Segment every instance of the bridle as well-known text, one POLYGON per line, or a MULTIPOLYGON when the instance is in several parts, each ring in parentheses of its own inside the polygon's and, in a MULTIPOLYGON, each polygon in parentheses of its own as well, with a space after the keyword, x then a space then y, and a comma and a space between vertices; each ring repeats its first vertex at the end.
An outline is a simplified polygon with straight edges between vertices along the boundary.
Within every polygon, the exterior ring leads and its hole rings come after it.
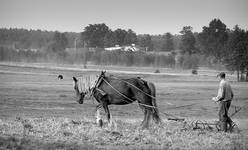
POLYGON ((98 88, 101 83, 103 78, 105 77, 105 73, 106 71, 103 72, 103 70, 96 81, 95 79, 95 84, 93 86, 89 87, 84 91, 82 90, 82 86, 79 87, 78 85, 78 92, 80 87, 81 91, 81 92, 78 93, 80 94, 84 93, 84 96, 89 95, 89 96, 91 99, 94 89, 98 88))
POLYGON ((102 71, 95 83, 95 85, 91 88, 89 88, 88 92, 90 92, 90 97, 92 97, 93 91, 97 88, 98 88, 101 83, 103 80, 103 79, 105 76, 106 71, 102 71))

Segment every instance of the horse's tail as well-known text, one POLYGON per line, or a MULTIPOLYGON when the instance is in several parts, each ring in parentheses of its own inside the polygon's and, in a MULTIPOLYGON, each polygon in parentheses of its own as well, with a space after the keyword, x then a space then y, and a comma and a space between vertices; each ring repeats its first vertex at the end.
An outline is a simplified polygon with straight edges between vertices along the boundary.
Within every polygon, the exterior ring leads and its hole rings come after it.
POLYGON ((159 114, 159 113, 156 101, 156 90, 155 86, 152 82, 148 82, 148 86, 150 90, 152 98, 152 105, 156 108, 153 108, 153 114, 152 112, 153 119, 156 123, 160 123, 161 121, 159 114))

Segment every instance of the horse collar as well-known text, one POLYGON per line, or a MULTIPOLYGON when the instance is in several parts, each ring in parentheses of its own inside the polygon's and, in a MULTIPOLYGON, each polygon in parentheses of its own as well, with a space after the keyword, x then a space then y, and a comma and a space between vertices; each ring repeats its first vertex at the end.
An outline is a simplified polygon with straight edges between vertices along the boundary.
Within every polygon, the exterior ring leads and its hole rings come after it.
POLYGON ((97 82, 96 82, 94 87, 93 88, 93 89, 98 88, 102 81, 105 76, 104 73, 101 73, 101 74, 97 80, 97 82))

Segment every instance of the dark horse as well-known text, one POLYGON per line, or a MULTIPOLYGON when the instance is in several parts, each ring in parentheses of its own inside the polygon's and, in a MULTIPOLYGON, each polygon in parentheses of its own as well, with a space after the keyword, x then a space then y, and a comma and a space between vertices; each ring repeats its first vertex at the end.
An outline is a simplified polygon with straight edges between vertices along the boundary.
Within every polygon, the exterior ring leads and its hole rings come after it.
MULTIPOLYGON (((149 125, 151 114, 156 124, 161 122, 158 111, 155 97, 156 92, 154 84, 146 81, 138 77, 134 78, 119 78, 111 76, 105 76, 105 72, 101 72, 100 76, 96 81, 95 86, 90 88, 88 91, 81 91, 80 93, 78 82, 79 82, 77 78, 73 77, 74 83, 74 88, 76 92, 78 99, 78 103, 83 104, 84 98, 89 91, 93 96, 99 103, 96 108, 98 114, 99 114, 99 110, 102 106, 107 114, 108 122, 110 124, 110 112, 108 106, 112 104, 115 105, 122 105, 129 104, 135 101, 137 101, 140 107, 144 113, 144 119, 142 122, 142 127, 146 129, 149 125)), ((99 119, 98 121, 103 121, 99 119)))

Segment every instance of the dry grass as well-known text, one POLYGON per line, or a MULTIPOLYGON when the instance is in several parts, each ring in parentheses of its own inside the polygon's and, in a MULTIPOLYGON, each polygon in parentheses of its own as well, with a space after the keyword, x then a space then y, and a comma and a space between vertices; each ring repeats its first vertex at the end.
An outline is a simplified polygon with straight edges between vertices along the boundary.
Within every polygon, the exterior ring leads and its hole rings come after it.
POLYGON ((150 128, 146 130, 142 130, 140 127, 140 120, 135 120, 131 119, 125 120, 115 120, 115 126, 110 127, 105 124, 102 129, 96 125, 93 120, 86 118, 79 120, 73 120, 66 118, 27 118, 23 119, 18 118, 14 120, 0 120, 0 149, 13 149, 17 148, 28 149, 104 149, 118 149, 122 148, 129 149, 226 149, 224 150, 233 149, 248 149, 248 144, 247 137, 239 133, 226 133, 204 130, 193 130, 190 128, 186 128, 185 123, 172 121, 165 121, 160 125, 152 124, 150 128))
MULTIPOLYGON (((129 74, 117 73, 114 75, 135 76, 139 76, 155 83, 157 90, 157 100, 160 112, 164 122, 160 126, 152 124, 150 128, 146 130, 142 130, 140 126, 143 117, 143 113, 136 104, 132 104, 123 106, 110 106, 110 111, 115 119, 115 126, 110 127, 104 122, 103 128, 99 128, 94 121, 94 117, 96 102, 87 101, 82 105, 77 104, 73 98, 74 94, 71 76, 81 76, 85 74, 99 74, 99 71, 92 71, 98 68, 92 67, 92 70, 84 70, 72 69, 78 66, 68 66, 71 70, 60 68, 39 67, 39 63, 36 67, 27 67, 23 66, 16 66, 0 65, 0 149, 248 149, 248 139, 247 130, 243 130, 239 133, 223 133, 215 131, 203 130, 193 130, 182 122, 168 121, 164 118, 163 112, 186 118, 190 121, 196 119, 213 121, 217 119, 218 106, 210 101, 211 97, 216 95, 218 86, 218 82, 213 72, 199 71, 199 75, 195 76, 190 75, 183 71, 176 71, 169 69, 160 69, 161 73, 156 75, 150 74, 129 74), (58 74, 63 74, 64 79, 60 80, 56 79, 58 74), (201 73, 205 73, 210 75, 201 75, 201 73), (174 105, 167 105, 171 103, 174 105)), ((228 76, 232 83, 236 101, 232 101, 234 105, 243 106, 248 104, 248 84, 244 83, 234 82, 235 76, 228 76)), ((247 129, 248 121, 248 108, 241 110, 233 119, 241 129, 247 129)), ((117 68, 105 68, 112 70, 118 69, 124 71, 129 70, 142 72, 146 71, 153 72, 153 68, 117 68)), ((230 112, 234 111, 232 107, 230 112)))

